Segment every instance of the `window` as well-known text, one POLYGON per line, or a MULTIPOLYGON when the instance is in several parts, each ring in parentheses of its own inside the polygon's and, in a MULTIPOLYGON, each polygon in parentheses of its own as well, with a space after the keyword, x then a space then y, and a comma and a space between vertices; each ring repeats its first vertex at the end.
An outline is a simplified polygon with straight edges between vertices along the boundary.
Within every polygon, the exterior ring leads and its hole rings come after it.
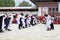
POLYGON ((49 8, 49 11, 51 11, 51 8, 49 8))
POLYGON ((55 8, 52 8, 52 11, 55 11, 55 8))
POLYGON ((58 11, 58 8, 56 8, 56 11, 58 11))

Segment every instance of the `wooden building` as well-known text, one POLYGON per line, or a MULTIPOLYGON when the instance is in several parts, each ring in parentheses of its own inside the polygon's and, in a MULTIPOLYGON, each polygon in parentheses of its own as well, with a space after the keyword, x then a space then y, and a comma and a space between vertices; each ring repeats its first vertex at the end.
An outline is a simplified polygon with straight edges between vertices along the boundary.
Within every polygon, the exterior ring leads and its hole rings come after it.
POLYGON ((49 13, 48 14, 56 16, 59 15, 58 8, 58 4, 60 1, 60 0, 30 0, 38 7, 39 15, 41 16, 45 14, 45 13, 49 13))

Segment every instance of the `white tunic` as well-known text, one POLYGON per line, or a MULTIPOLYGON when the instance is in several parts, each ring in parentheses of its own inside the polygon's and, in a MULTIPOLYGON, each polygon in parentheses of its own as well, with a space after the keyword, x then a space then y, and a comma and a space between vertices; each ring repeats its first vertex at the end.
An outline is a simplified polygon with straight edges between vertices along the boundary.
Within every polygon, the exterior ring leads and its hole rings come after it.
POLYGON ((28 18, 28 22, 30 25, 31 19, 31 17, 28 18))
POLYGON ((49 14, 46 18, 46 26, 47 28, 51 28, 50 23, 51 25, 51 16, 49 14))
POLYGON ((28 18, 27 19, 27 27, 29 27, 31 19, 30 17, 28 18))
POLYGON ((35 23, 37 24, 37 18, 34 18, 35 23))
POLYGON ((23 16, 19 15, 18 14, 16 21, 17 19, 17 23, 19 26, 20 22, 19 20, 21 19, 19 18, 23 16))
POLYGON ((52 19, 52 24, 54 20, 54 17, 52 17, 51 21, 52 19))
POLYGON ((26 17, 22 16, 22 24, 24 25, 21 25, 25 27, 25 18, 26 17))

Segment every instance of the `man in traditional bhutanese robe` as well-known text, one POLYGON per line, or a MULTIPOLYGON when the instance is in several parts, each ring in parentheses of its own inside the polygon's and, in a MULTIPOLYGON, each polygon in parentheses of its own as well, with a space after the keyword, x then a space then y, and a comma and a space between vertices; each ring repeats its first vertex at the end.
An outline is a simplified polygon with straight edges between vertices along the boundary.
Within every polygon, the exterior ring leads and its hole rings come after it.
POLYGON ((13 19, 13 15, 9 15, 10 20, 9 23, 8 27, 9 31, 11 31, 11 27, 13 19))
POLYGON ((11 31, 11 24, 13 20, 12 16, 13 17, 14 16, 9 15, 11 16, 7 16, 4 21, 5 21, 5 30, 11 31))
POLYGON ((24 13, 21 13, 19 21, 20 25, 19 23, 19 29, 24 28, 25 28, 25 18, 23 14, 24 13))
POLYGON ((26 14, 25 17, 25 25, 26 27, 30 27, 30 20, 31 20, 28 14, 26 14))
POLYGON ((46 23, 47 31, 50 30, 51 30, 51 26, 50 26, 52 21, 51 20, 51 16, 47 14, 45 14, 46 18, 46 23))
POLYGON ((35 24, 35 19, 34 15, 32 16, 31 17, 31 25, 34 26, 35 24))

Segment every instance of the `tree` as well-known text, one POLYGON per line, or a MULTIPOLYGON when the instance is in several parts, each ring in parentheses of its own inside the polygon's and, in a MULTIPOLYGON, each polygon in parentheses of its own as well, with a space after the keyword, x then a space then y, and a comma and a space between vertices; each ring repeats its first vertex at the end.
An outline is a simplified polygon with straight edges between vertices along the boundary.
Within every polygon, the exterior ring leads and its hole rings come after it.
POLYGON ((21 7, 30 7, 32 5, 25 1, 22 2, 18 5, 21 7))
POLYGON ((0 7, 14 7, 15 5, 15 4, 14 0, 0 0, 0 7))

